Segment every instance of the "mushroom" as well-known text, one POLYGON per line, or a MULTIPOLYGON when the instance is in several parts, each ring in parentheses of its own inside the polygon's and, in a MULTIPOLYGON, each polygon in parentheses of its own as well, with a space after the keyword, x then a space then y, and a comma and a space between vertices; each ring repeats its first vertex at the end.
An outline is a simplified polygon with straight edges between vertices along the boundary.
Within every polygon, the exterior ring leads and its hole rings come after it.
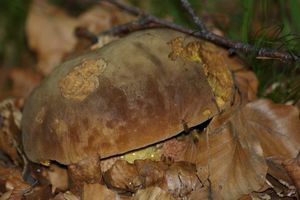
POLYGON ((206 121, 230 106, 234 95, 234 86, 232 77, 228 67, 228 58, 224 56, 224 50, 212 44, 170 29, 150 29, 133 33, 103 47, 62 63, 37 87, 26 101, 24 109, 22 123, 23 143, 24 151, 30 160, 37 163, 46 163, 51 160, 68 166, 73 181, 92 183, 99 182, 101 178, 100 159, 118 155, 162 141, 178 134, 187 128, 193 127, 206 121))

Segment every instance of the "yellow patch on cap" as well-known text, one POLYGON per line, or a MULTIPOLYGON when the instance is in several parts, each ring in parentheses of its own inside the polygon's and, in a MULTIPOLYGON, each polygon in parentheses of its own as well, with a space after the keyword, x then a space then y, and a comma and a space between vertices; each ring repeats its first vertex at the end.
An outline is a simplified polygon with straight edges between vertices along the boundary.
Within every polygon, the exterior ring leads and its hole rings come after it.
POLYGON ((197 40, 184 44, 184 37, 178 37, 168 42, 168 44, 171 48, 171 52, 169 56, 172 60, 176 60, 179 57, 189 61, 199 62, 203 68, 205 74, 207 78, 208 83, 210 86, 215 97, 216 102, 218 106, 221 110, 226 106, 227 102, 231 102, 233 91, 233 81, 231 73, 223 58, 224 55, 220 54, 221 50, 214 45, 210 43, 199 40, 197 40))
POLYGON ((65 98, 77 101, 82 101, 98 88, 99 84, 99 80, 98 78, 100 74, 104 71, 107 66, 107 63, 103 60, 105 59, 88 59, 90 60, 85 60, 80 64, 77 66, 62 79, 60 80, 59 85, 61 92, 61 93, 65 98))
POLYGON ((172 60, 176 60, 178 56, 179 57, 180 57, 190 61, 199 62, 200 62, 201 64, 202 60, 199 54, 199 51, 201 47, 201 43, 197 41, 195 42, 191 42, 184 46, 183 41, 184 43, 184 38, 182 37, 178 37, 174 39, 173 39, 167 43, 170 47, 171 47, 172 51, 169 55, 169 56, 172 60))

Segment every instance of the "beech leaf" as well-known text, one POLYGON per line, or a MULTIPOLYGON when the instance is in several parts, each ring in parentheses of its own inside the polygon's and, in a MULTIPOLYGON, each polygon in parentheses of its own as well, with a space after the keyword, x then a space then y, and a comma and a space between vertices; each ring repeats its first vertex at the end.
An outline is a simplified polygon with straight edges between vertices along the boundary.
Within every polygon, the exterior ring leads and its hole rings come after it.
POLYGON ((135 200, 169 200, 176 200, 172 196, 165 191, 158 187, 147 187, 149 188, 139 190, 136 194, 132 199, 135 200))
POLYGON ((300 127, 299 110, 295 107, 290 105, 278 104, 274 103, 270 100, 258 100, 253 102, 246 105, 245 110, 245 115, 247 116, 249 124, 256 129, 255 133, 260 142, 264 152, 264 157, 277 156, 281 156, 285 158, 295 158, 300 149, 300 127))
POLYGON ((114 200, 112 199, 117 199, 118 195, 119 194, 115 193, 111 190, 110 190, 105 186, 98 183, 94 184, 84 184, 82 196, 82 200, 105 200, 109 199, 114 200))
POLYGON ((299 152, 296 158, 292 159, 288 159, 283 162, 283 165, 286 170, 293 181, 296 187, 298 195, 300 194, 300 152, 299 152))
MULTIPOLYGON (((244 111, 238 107, 230 111, 214 118, 209 125, 204 133, 200 134, 196 140, 194 148, 189 148, 193 153, 191 154, 195 155, 194 160, 197 164, 198 174, 202 181, 209 180, 213 199, 237 199, 243 195, 254 191, 258 191, 264 184, 267 171, 267 166, 263 156, 263 152, 259 142, 254 133, 254 128, 248 123, 244 111), (198 147, 198 154, 195 153, 198 147)), ((189 149, 186 153, 188 154, 189 149)))

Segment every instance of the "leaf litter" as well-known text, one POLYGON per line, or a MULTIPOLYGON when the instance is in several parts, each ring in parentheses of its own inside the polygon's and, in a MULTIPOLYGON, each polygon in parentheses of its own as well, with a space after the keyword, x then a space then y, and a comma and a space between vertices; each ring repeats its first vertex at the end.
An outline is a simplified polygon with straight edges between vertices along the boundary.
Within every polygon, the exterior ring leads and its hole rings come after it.
MULTIPOLYGON (((23 98, 29 93, 27 92, 19 96, 20 100, 12 99, 6 99, 0 103, 0 199, 48 199, 63 200, 92 199, 225 199, 253 199, 286 198, 295 199, 300 189, 299 151, 300 143, 300 128, 299 111, 296 107, 289 105, 277 104, 265 99, 256 100, 257 79, 252 72, 243 67, 239 60, 235 60, 230 66, 235 79, 235 83, 241 95, 241 100, 238 100, 232 108, 213 118, 205 129, 198 130, 192 130, 190 134, 171 139, 162 144, 162 161, 144 160, 135 160, 132 164, 118 157, 111 158, 112 162, 106 166, 100 183, 90 184, 84 184, 82 194, 78 195, 69 192, 68 175, 64 166, 53 164, 49 167, 35 169, 37 173, 42 173, 47 181, 42 184, 33 187, 24 181, 22 175, 22 170, 26 164, 20 153, 20 122, 23 98)), ((99 32, 110 27, 115 24, 122 23, 130 18, 114 10, 99 12, 100 8, 96 7, 76 18, 69 16, 58 8, 49 5, 41 1, 34 1, 27 23, 27 35, 30 47, 37 52, 38 58, 37 68, 38 73, 28 72, 38 76, 30 78, 32 81, 24 91, 29 91, 41 80, 40 75, 46 75, 68 55, 75 51, 77 41, 72 32, 76 26, 86 26, 91 32, 99 32), (53 39, 43 37, 40 33, 40 26, 52 33, 53 39), (40 11, 45 9, 46 13, 40 11)), ((19 78, 23 72, 12 72, 11 76, 15 85, 15 94, 19 94, 27 79, 18 84, 19 78)))

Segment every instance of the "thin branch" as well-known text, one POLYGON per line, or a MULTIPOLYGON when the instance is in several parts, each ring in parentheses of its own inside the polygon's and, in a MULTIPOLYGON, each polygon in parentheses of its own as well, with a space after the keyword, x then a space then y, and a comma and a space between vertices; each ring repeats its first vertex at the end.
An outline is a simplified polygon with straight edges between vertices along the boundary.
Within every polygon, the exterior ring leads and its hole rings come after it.
POLYGON ((120 35, 126 33, 132 32, 134 31, 141 30, 149 28, 154 28, 163 27, 162 25, 151 23, 153 22, 146 17, 143 17, 138 20, 123 24, 114 26, 113 28, 104 31, 99 35, 105 35, 109 34, 114 35, 120 35))
POLYGON ((205 25, 200 19, 197 15, 195 11, 192 7, 189 1, 187 0, 181 0, 181 3, 183 7, 189 14, 192 18, 195 24, 197 25, 201 32, 206 32, 208 31, 205 25))
POLYGON ((122 3, 115 0, 100 0, 103 2, 107 2, 119 8, 120 9, 125 11, 130 14, 135 16, 139 16, 144 14, 144 12, 138 8, 125 4, 122 3))
POLYGON ((97 43, 98 41, 97 35, 94 34, 87 29, 88 28, 82 27, 76 27, 75 31, 75 35, 80 38, 84 38, 88 40, 93 44, 97 43))
MULTIPOLYGON (((128 23, 122 26, 114 27, 107 32, 113 32, 117 34, 119 30, 136 30, 143 29, 148 26, 152 23, 164 26, 196 37, 202 39, 209 41, 217 45, 233 50, 241 52, 245 54, 255 54, 257 58, 263 58, 276 59, 287 62, 287 61, 294 62, 300 62, 300 57, 296 55, 290 53, 268 48, 258 48, 254 46, 247 43, 237 42, 215 34, 207 30, 205 26, 197 16, 189 3, 184 5, 185 9, 189 10, 189 14, 197 21, 197 24, 201 30, 197 32, 193 31, 195 30, 188 29, 172 22, 162 19, 150 14, 146 13, 138 8, 124 4, 116 0, 101 0, 111 4, 127 12, 132 15, 142 17, 140 18, 144 20, 148 23, 138 23, 134 22, 132 23, 128 23)), ((186 3, 186 0, 180 0, 184 3, 186 3)))

